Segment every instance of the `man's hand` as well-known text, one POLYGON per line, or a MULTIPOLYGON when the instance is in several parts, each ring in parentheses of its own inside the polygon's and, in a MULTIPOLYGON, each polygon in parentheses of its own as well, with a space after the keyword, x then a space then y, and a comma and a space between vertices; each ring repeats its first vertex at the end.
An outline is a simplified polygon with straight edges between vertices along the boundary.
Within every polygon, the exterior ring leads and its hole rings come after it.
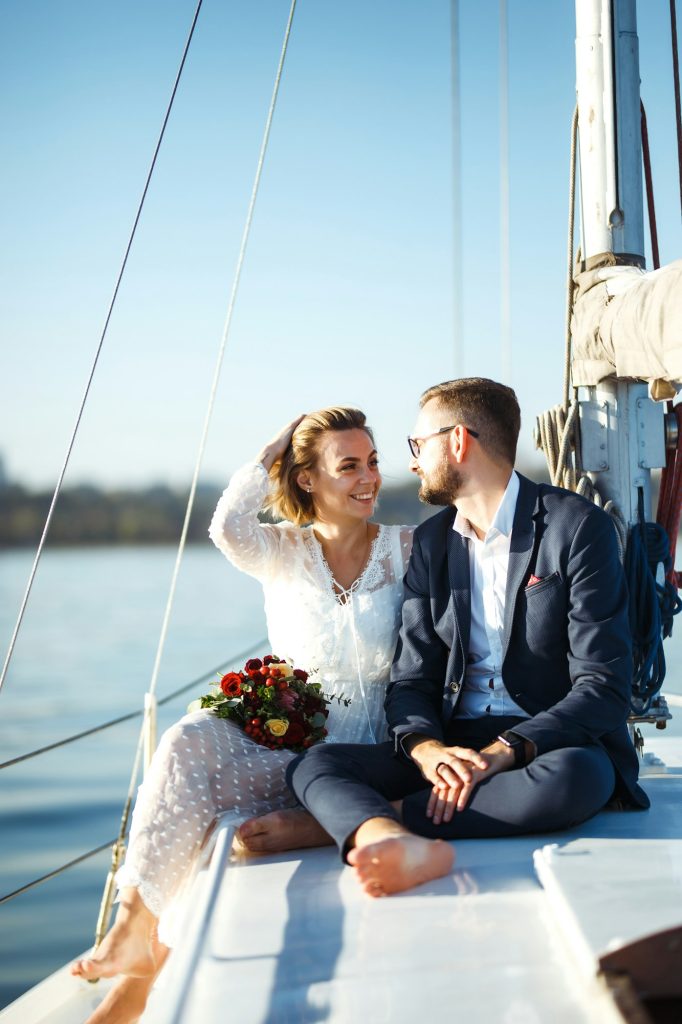
POLYGON ((435 740, 415 738, 410 749, 410 755, 420 769, 423 775, 433 786, 426 813, 437 824, 451 821, 455 812, 464 810, 475 787, 484 779, 514 766, 514 754, 506 745, 497 740, 480 752, 459 746, 447 747, 435 740))

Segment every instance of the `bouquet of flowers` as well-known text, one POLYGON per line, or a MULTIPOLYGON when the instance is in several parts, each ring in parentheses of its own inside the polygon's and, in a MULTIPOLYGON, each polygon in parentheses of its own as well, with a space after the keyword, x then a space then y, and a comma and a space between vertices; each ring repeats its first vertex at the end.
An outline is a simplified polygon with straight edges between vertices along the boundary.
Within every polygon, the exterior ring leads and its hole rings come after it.
POLYGON ((209 692, 190 704, 188 712, 208 707, 217 715, 235 722, 256 742, 272 749, 285 748, 301 753, 327 735, 326 722, 330 700, 323 693, 319 683, 309 681, 308 673, 269 653, 263 658, 250 658, 241 671, 225 673, 209 692))

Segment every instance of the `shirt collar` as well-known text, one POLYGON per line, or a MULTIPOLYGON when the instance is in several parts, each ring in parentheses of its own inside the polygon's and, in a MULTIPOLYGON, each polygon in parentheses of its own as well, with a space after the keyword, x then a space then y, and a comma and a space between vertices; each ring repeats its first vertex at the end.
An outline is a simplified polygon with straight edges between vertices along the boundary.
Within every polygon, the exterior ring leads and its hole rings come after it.
MULTIPOLYGON (((520 487, 519 477, 516 471, 512 471, 510 479, 485 539, 491 538, 496 534, 501 534, 507 536, 511 534, 516 506, 520 487)), ((460 533, 462 537, 474 540, 478 539, 469 522, 458 510, 453 523, 453 530, 460 533)))

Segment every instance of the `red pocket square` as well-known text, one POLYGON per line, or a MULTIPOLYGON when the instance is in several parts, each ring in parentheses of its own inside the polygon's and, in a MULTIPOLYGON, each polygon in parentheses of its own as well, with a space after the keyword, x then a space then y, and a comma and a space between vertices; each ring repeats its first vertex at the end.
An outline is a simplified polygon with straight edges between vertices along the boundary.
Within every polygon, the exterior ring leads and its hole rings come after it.
POLYGON ((529 588, 541 582, 542 582, 542 578, 535 575, 531 574, 525 588, 529 588))

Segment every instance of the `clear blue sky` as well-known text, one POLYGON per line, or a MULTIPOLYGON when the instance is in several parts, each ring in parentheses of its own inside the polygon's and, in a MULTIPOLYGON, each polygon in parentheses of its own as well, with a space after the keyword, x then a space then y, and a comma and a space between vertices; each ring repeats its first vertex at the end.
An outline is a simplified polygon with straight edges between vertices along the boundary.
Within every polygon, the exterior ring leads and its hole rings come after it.
MULTIPOLYGON (((284 422, 300 411, 334 402, 361 405, 376 429, 387 478, 406 475, 406 442, 421 389, 458 372, 501 377, 499 314, 498 5, 496 0, 461 0, 464 298, 461 366, 453 356, 449 3, 444 0, 299 0, 284 78, 203 474, 204 479, 223 480, 284 422)), ((33 485, 51 485, 58 472, 194 7, 194 0, 115 0, 5 0, 0 7, 0 129, 2 140, 0 287, 0 447, 11 477, 33 485)), ((193 464, 290 0, 206 0, 67 480, 107 484, 188 483, 193 464)), ((524 419, 522 453, 529 455, 534 415, 561 399, 569 131, 574 99, 574 8, 571 0, 509 0, 510 70, 513 384, 519 393, 524 419)), ((672 81, 667 3, 639 2, 642 87, 652 143, 663 261, 681 256, 672 81)))

